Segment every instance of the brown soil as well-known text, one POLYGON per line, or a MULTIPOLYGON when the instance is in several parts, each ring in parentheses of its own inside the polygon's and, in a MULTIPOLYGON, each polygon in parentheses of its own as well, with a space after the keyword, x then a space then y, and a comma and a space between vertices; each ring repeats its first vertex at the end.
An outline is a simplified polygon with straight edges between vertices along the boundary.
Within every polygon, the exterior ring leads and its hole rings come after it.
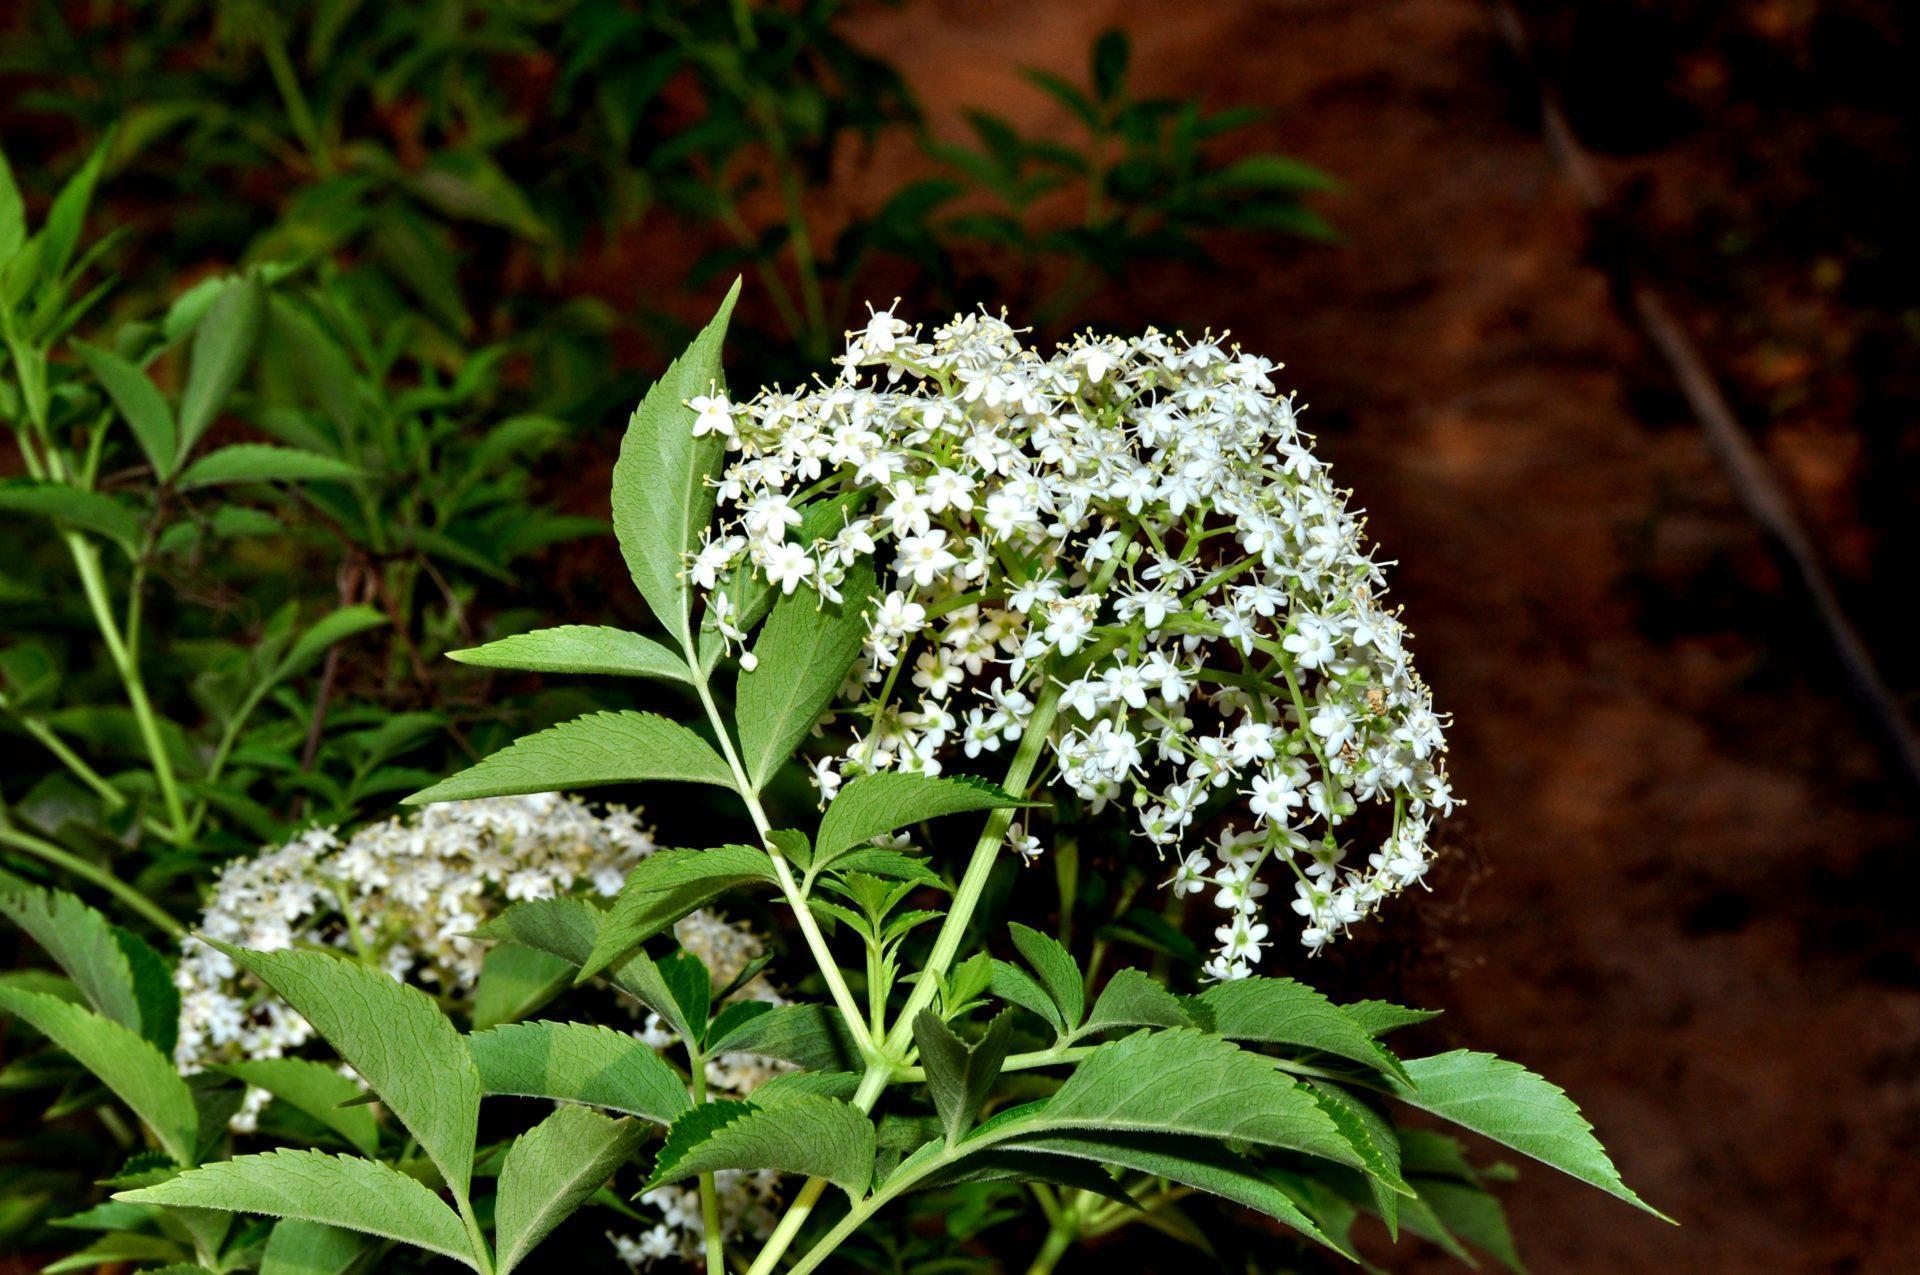
POLYGON ((1347 189, 1319 206, 1347 235, 1338 248, 1224 244, 1219 271, 1148 276, 1104 318, 1150 313, 1227 326, 1250 347, 1287 361, 1331 452, 1389 550, 1428 678, 1455 714, 1455 767, 1484 872, 1460 862, 1436 880, 1438 962, 1410 991, 1449 1011, 1439 1040, 1494 1050, 1551 1076, 1581 1102, 1635 1189, 1683 1224, 1674 1230, 1539 1169, 1510 1196, 1524 1255, 1542 1272, 1912 1270, 1909 1221, 1920 1204, 1920 991, 1916 991, 1911 822, 1799 599, 1781 591, 1769 559, 1704 445, 1586 258, 1582 220, 1556 179, 1528 109, 1530 90, 1506 63, 1484 8, 1467 0, 1187 4, 947 1, 864 15, 854 34, 899 62, 941 129, 958 132, 957 107, 980 102, 1043 130, 1068 121, 1016 75, 1023 63, 1076 75, 1092 34, 1116 22, 1133 32, 1140 87, 1272 108, 1269 142, 1340 175, 1347 189))

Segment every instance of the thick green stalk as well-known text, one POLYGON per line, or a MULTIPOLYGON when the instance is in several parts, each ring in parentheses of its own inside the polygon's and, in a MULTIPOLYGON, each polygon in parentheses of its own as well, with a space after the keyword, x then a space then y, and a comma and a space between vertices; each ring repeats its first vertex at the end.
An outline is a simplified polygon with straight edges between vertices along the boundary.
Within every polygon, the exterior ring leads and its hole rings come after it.
MULTIPOLYGON (((898 1054, 911 1038, 912 1022, 919 1010, 926 1008, 937 990, 937 984, 951 966, 988 879, 1013 818, 1013 810, 1004 808, 990 812, 928 960, 882 1049, 884 1053, 898 1054)), ((1037 700, 1002 787, 1023 798, 1045 744, 1058 708, 1059 687, 1048 681, 1037 700)))
MULTIPOLYGON (((1013 818, 1011 810, 1001 809, 990 813, 929 959, 886 1040, 878 1046, 852 1102, 869 1113, 897 1072, 889 1060, 901 1056, 910 1040, 912 1020, 934 995, 940 978, 951 965, 1013 818)), ((1058 688, 1048 681, 1036 704, 1003 785, 1007 791, 1023 795, 1044 746, 1057 710, 1058 688)), ((823 1193, 826 1181, 810 1178, 763 1246, 747 1275, 770 1275, 823 1193)), ((823 1258, 831 1249, 824 1240, 795 1271, 808 1267, 816 1253, 823 1258)), ((857 1205, 853 1216, 865 1217, 857 1205)), ((833 1234, 845 1239, 837 1226, 833 1234)))

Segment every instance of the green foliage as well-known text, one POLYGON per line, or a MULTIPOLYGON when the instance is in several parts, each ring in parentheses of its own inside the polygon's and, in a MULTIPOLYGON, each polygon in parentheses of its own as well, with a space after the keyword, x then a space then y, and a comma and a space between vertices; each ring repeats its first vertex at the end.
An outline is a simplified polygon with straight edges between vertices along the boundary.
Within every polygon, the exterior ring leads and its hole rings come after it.
POLYGON ((504 1275, 518 1265, 560 1222, 586 1202, 626 1160, 642 1139, 643 1127, 632 1121, 612 1119, 579 1107, 563 1107, 514 1142, 501 1167, 495 1213, 497 1256, 495 1270, 504 1275))
POLYGON ((754 664, 739 675, 736 718, 747 781, 758 792, 806 736, 835 697, 866 637, 866 607, 875 582, 872 567, 863 562, 848 572, 841 602, 823 604, 808 590, 798 590, 775 602, 753 649, 754 664))
POLYGON ((365 1233, 296 1219, 284 1219, 274 1226, 261 1258, 259 1275, 344 1275, 368 1248, 372 1240, 365 1233))
POLYGON ((774 880, 774 873, 766 852, 748 846, 730 845, 707 850, 672 849, 654 853, 635 867, 624 882, 586 960, 581 965, 578 978, 583 980, 609 967, 646 940, 671 928, 682 917, 727 892, 774 880))
POLYGON ((968 777, 938 778, 898 772, 881 772, 849 780, 831 803, 822 817, 812 867, 817 871, 862 844, 919 821, 950 814, 1022 805, 1021 800, 989 783, 968 777))
POLYGON ((973 1125, 991 1093, 1010 1047, 1012 1020, 1008 1013, 997 1016, 975 1044, 968 1045, 934 1014, 924 1010, 914 1019, 913 1032, 926 1070, 929 1097, 945 1128, 948 1146, 953 1145, 973 1125))
POLYGON ((652 780, 677 780, 731 787, 733 780, 723 761, 704 740, 685 727, 654 714, 627 711, 592 714, 524 738, 462 772, 405 799, 410 804, 540 792, 652 780))
POLYGON ((371 1108, 360 1103, 365 1094, 360 1085, 324 1064, 297 1058, 260 1058, 225 1064, 219 1071, 265 1091, 334 1131, 363 1156, 374 1157, 378 1151, 379 1129, 371 1108))
POLYGON ((121 1024, 48 994, 0 986, 0 1012, 21 1019, 95 1075, 151 1129, 162 1148, 181 1165, 195 1162, 200 1119, 191 1093, 168 1060, 151 1044, 121 1024))
POLYGON ((682 659, 660 643, 641 635, 604 626, 570 625, 507 637, 480 647, 448 652, 450 659, 482 667, 565 673, 640 677, 690 683, 693 677, 682 659))
MULTIPOLYGON (((529 507, 523 463, 562 431, 532 412, 471 437, 521 346, 465 349, 484 317, 442 258, 479 229, 544 255, 563 243, 555 202, 527 189, 507 135, 471 125, 509 119, 490 80, 427 126, 435 145, 408 160, 349 138, 369 89, 358 68, 317 86, 287 48, 337 45, 388 71, 405 13, 324 29, 300 8, 251 15, 234 38, 274 69, 278 101, 252 134, 215 119, 181 132, 248 147, 277 129, 313 166, 272 243, 313 235, 310 262, 263 264, 188 291, 158 320, 50 357, 86 311, 81 216, 103 164, 97 152, 30 237, 9 169, 0 169, 0 312, 29 481, 0 488, 0 510, 47 524, 81 582, 139 774, 100 773, 58 733, 74 652, 50 641, 0 651, 5 710, 97 806, 70 848, 0 819, 0 840, 173 930, 140 889, 94 860, 150 845, 190 881, 200 854, 416 786, 421 767, 395 763, 454 712, 360 710, 332 740, 344 645, 387 641, 384 690, 433 688, 423 650, 470 668, 633 677, 698 701, 694 727, 649 709, 589 712, 524 737, 407 799, 415 803, 642 782, 721 788, 750 843, 658 851, 640 861, 609 908, 574 896, 519 901, 481 928, 488 951, 464 1036, 436 998, 341 954, 216 947, 305 1018, 371 1092, 314 1058, 245 1061, 188 1084, 166 1061, 179 1018, 161 953, 73 899, 8 886, 0 906, 67 974, 0 981, 0 1005, 53 1047, 31 1062, 64 1079, 89 1070, 167 1152, 126 1166, 92 1254, 224 1270, 324 1271, 398 1261, 367 1236, 504 1275, 579 1208, 618 1208, 617 1177, 639 1186, 649 1125, 665 1128, 645 1184, 691 1181, 711 1215, 716 1172, 769 1170, 808 1179, 751 1275, 882 1254, 881 1269, 953 1267, 897 1220, 922 1192, 956 1237, 1006 1221, 1020 1184, 1044 1187, 1049 1251, 1138 1222, 1211 1252, 1200 1196, 1264 1213, 1301 1239, 1353 1258, 1359 1216, 1518 1266, 1492 1184, 1448 1139, 1399 1126, 1393 1102, 1451 1121, 1637 1204, 1571 1102, 1523 1068, 1464 1051, 1402 1062, 1380 1039, 1424 1016, 1380 1001, 1345 1008, 1291 979, 1251 979, 1182 996, 1189 984, 1124 966, 1101 981, 1113 944, 1180 953, 1180 929, 1135 900, 1142 882, 1062 872, 1058 939, 1015 919, 993 878, 1013 807, 1032 806, 1035 753, 1024 741, 1005 782, 880 772, 853 779, 814 821, 786 769, 831 711, 864 641, 873 570, 860 563, 835 603, 746 574, 703 597, 689 585, 686 559, 709 535, 723 441, 694 435, 691 399, 717 391, 737 287, 632 414, 613 477, 614 530, 630 575, 666 640, 595 623, 478 639, 465 604, 533 549, 584 529, 529 507), (290 597, 257 627, 179 643, 139 637, 143 591, 210 537, 245 538, 308 515, 340 549, 340 588, 324 602, 290 597), (723 978, 668 939, 696 908, 758 907, 770 894, 796 930, 781 1005, 740 997, 760 964, 723 978), (273 1094, 269 1136, 352 1147, 355 1157, 291 1148, 232 1158, 224 1128, 245 1084, 273 1094), (620 1026, 524 1017, 591 1007, 598 977, 659 1017, 673 1061, 620 1026), (989 814, 966 869, 876 839, 974 810, 989 814), (708 1066, 740 1053, 796 1067, 742 1101, 708 1094, 708 1066), (1094 900, 1111 911, 1083 958, 1070 938, 1094 900), (191 666, 197 675, 184 698, 149 674, 191 666), (731 642, 751 644, 734 677, 714 677, 731 642), (277 1218, 271 1230, 229 1223, 231 1212, 277 1218), (529 1128, 528 1099, 561 1105, 529 1128), (992 960, 1002 931, 1020 963, 992 960), (812 1212, 829 1183, 847 1200, 812 1212)), ((824 26, 834 7, 650 6, 625 22, 584 0, 543 10, 477 9, 503 33, 542 31, 582 58, 562 89, 610 108, 589 126, 619 132, 621 163, 643 154, 659 199, 733 225, 763 163, 789 206, 777 243, 749 233, 715 269, 752 268, 803 348, 822 340, 841 305, 820 285, 882 250, 941 265, 962 236, 1075 263, 1057 307, 1070 311, 1095 277, 1146 256, 1198 253, 1197 230, 1267 225, 1317 233, 1294 196, 1325 181, 1281 156, 1215 158, 1209 143, 1244 121, 1130 95, 1126 40, 1109 34, 1093 50, 1087 87, 1035 76, 1089 131, 1086 151, 1024 139, 988 115, 974 118, 983 150, 943 155, 1010 212, 946 214, 962 183, 906 189, 824 252, 811 245, 799 174, 845 134, 910 120, 906 99, 836 78, 877 68, 824 26), (663 79, 685 70, 703 94, 704 124, 662 141, 646 135, 663 79), (1081 186, 1086 216, 1068 232, 1029 227, 1046 191, 1081 186), (600 78, 618 52, 640 53, 617 94, 600 78)), ((804 526, 830 531, 855 503, 796 495, 804 526)), ((1065 863, 1091 813, 1064 799, 1051 813, 1065 863)), ((76 703, 99 707, 103 677, 74 674, 76 703)), ((445 73, 473 75, 485 61, 448 46, 445 73)))
POLYGON ((1409 1077, 1396 1059, 1345 1013, 1316 991, 1292 980, 1255 977, 1214 985, 1193 1001, 1193 1013, 1220 1035, 1237 1040, 1286 1045, 1320 1051, 1382 1072, 1405 1083, 1409 1077))
POLYGON ((631 1036, 607 1027, 575 1023, 534 1022, 501 1026, 474 1034, 467 1039, 486 1094, 511 1095, 595 1106, 667 1125, 690 1107, 684 1082, 649 1048, 631 1036))
POLYGON ((1561 1089, 1517 1064, 1483 1053, 1461 1050, 1429 1058, 1410 1060, 1405 1069, 1407 1081, 1394 1086, 1395 1097, 1530 1156, 1640 1208, 1664 1218, 1626 1187, 1581 1113, 1561 1089))
POLYGON ((713 319, 647 393, 630 420, 614 470, 612 500, 615 531, 632 579, 661 625, 688 644, 690 599, 684 564, 711 517, 716 496, 708 481, 724 453, 724 439, 715 433, 696 438, 691 428, 694 417, 687 400, 718 392, 722 385, 720 348, 740 286, 736 280, 713 319))
POLYGON ((464 1197, 469 1180, 482 1084, 471 1054, 451 1023, 424 992, 398 984, 381 972, 338 957, 312 952, 254 952, 214 942, 218 948, 300 1012, 372 1089, 408 1130, 456 1193, 464 1197))
POLYGON ((795 1093, 766 1108, 735 1102, 711 1102, 676 1121, 656 1161, 651 1183, 658 1185, 717 1170, 769 1168, 831 1181, 855 1197, 864 1193, 872 1174, 876 1148, 875 1127, 860 1109, 837 1099, 795 1093))
POLYGON ((191 1170, 150 1187, 120 1192, 114 1198, 129 1203, 253 1213, 357 1231, 408 1244, 483 1270, 459 1216, 422 1183, 375 1161, 308 1151, 283 1150, 237 1158, 191 1170))

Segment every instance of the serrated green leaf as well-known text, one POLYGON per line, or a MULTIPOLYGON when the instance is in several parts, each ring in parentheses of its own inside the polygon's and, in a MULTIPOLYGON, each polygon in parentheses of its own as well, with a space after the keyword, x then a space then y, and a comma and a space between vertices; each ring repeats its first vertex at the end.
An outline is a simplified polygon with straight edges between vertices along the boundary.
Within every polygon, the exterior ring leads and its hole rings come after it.
POLYGON ((852 1072, 828 1072, 794 1071, 770 1077, 752 1091, 752 1099, 758 1105, 767 1106, 799 1094, 851 1100, 859 1088, 861 1074, 852 1072))
POLYGON ((834 699, 865 640, 867 625, 865 612, 875 584, 872 562, 863 559, 848 570, 838 603, 827 603, 810 590, 802 589, 777 600, 753 648, 755 667, 739 675, 735 713, 741 748, 741 763, 754 790, 759 791, 792 753, 834 699))
POLYGON ((122 1024, 51 995, 0 986, 0 1012, 20 1017, 95 1075, 151 1129, 163 1148, 180 1164, 192 1164, 198 1144, 199 1116, 190 1091, 169 1061, 149 1042, 122 1024))
POLYGON ((343 1275, 372 1244, 371 1238, 359 1232, 295 1219, 284 1219, 275 1224, 261 1257, 259 1275, 343 1275))
POLYGON ((990 783, 969 777, 936 778, 897 772, 882 772, 855 778, 846 784, 822 816, 815 856, 816 870, 829 864, 860 845, 914 823, 950 814, 1020 806, 1028 803, 990 783))
POLYGON ((26 514, 48 518, 65 527, 94 533, 113 541, 131 554, 136 551, 141 532, 139 520, 129 507, 117 499, 101 492, 27 479, 0 480, 0 511, 26 514))
POLYGON ((0 913, 35 940, 73 981, 96 1011, 122 1026, 143 1033, 143 1018, 131 963, 112 926, 102 914, 64 891, 37 889, 0 891, 0 913))
POLYGON ((42 1267, 43 1275, 62 1275, 66 1272, 92 1269, 131 1262, 140 1263, 175 1263, 186 1254, 178 1244, 159 1236, 136 1233, 125 1233, 105 1236, 75 1253, 42 1267))
POLYGON ((535 1012, 572 983, 576 967, 568 961, 544 951, 514 943, 500 943, 486 953, 474 992, 473 1027, 476 1031, 519 1020, 535 1012))
POLYGON ((407 1244, 480 1268, 461 1219, 424 1184, 376 1161, 303 1150, 279 1150, 195 1168, 151 1187, 119 1193, 114 1198, 137 1204, 212 1209, 293 1219, 354 1230, 407 1244))
POLYGON ((1407 1104, 1436 1115, 1555 1168, 1667 1221, 1672 1221, 1628 1189, 1577 1107, 1558 1087, 1519 1065, 1484 1053, 1462 1050, 1405 1063, 1413 1085, 1394 1084, 1394 1096, 1407 1104))
POLYGON ((683 1080, 639 1039, 607 1027, 575 1023, 532 1022, 509 1024, 472 1034, 467 1041, 487 1094, 541 1098, 600 1107, 669 1125, 691 1106, 683 1080))
POLYGON ((178 420, 178 459, 183 463, 218 415, 251 360, 267 313, 266 285, 255 272, 226 285, 195 331, 178 420))
POLYGON ((613 1119, 579 1107, 562 1107, 533 1129, 519 1137, 508 1152, 501 1169, 495 1206, 495 1239, 498 1275, 507 1275, 565 1218, 587 1201, 629 1157, 644 1135, 644 1127, 633 1121, 613 1119))
POLYGON ((658 619, 670 632, 689 638, 689 595, 684 566, 711 518, 716 493, 707 481, 724 453, 724 439, 716 433, 696 438, 691 431, 696 414, 685 405, 692 398, 713 393, 722 382, 721 345, 741 285, 736 280, 711 321, 649 390, 631 417, 613 473, 612 506, 616 536, 634 583, 658 619))
POLYGON ((267 1059, 262 1058, 221 1065, 214 1069, 265 1091, 339 1134, 356 1150, 368 1157, 377 1155, 379 1136, 378 1126, 372 1107, 358 1103, 364 1092, 359 1084, 325 1064, 303 1059, 267 1059))
POLYGON ((859 873, 936 888, 951 893, 952 887, 923 861, 900 851, 880 848, 869 848, 851 851, 835 861, 834 870, 839 873, 859 873))
POLYGON ((512 636, 477 647, 449 652, 448 658, 474 666, 543 672, 646 677, 691 684, 694 679, 681 656, 660 643, 636 633, 606 626, 566 625, 512 636))
POLYGON ((660 851, 640 861, 629 873, 577 978, 582 981, 611 965, 647 939, 666 931, 684 916, 730 890, 777 880, 766 852, 745 845, 728 845, 706 850, 681 848, 660 851))
POLYGON ((842 1187, 854 1199, 864 1193, 872 1176, 876 1147, 874 1127, 864 1112, 848 1103, 815 1095, 793 1094, 770 1106, 757 1107, 749 1103, 727 1104, 730 1118, 714 1126, 705 1121, 687 1124, 688 1136, 681 1137, 682 1126, 707 1109, 724 1105, 712 1102, 677 1121, 659 1155, 650 1185, 657 1186, 703 1173, 731 1169, 748 1170, 767 1169, 825 1179, 842 1187))
POLYGON ((1043 1019, 1053 1030, 1057 1037, 1065 1037, 1068 1029, 1054 1000, 1037 980, 1025 970, 1008 962, 994 959, 991 964, 990 987, 994 995, 1007 1002, 1028 1010, 1043 1019))
POLYGON ((743 1022, 709 1042, 708 1053, 744 1053, 784 1060, 813 1072, 851 1072, 864 1066, 859 1047, 839 1010, 828 1004, 797 1003, 778 1006, 743 1022))
POLYGON ((271 444, 243 443, 220 448, 203 456, 189 465, 179 478, 179 486, 185 489, 229 484, 316 481, 344 481, 362 476, 363 471, 356 466, 324 454, 271 444))
POLYGON ((1252 977, 1215 984, 1195 999, 1211 1030, 1230 1039, 1284 1045, 1322 1052, 1352 1061, 1405 1083, 1408 1077, 1401 1064, 1340 1008, 1317 991, 1291 979, 1252 977))
POLYGON ((1306 1083, 1322 1107, 1368 1165, 1367 1183, 1378 1211, 1393 1237, 1397 1240, 1401 1197, 1414 1194, 1401 1175, 1401 1153, 1397 1135, 1391 1122, 1385 1115, 1357 1094, 1332 1083, 1315 1080, 1306 1083))
POLYGON ((937 1016, 923 1009, 915 1018, 911 1030, 926 1072, 929 1095, 939 1115, 950 1146, 973 1126, 992 1089, 1010 1048, 1012 1019, 1011 1011, 997 1015, 976 1043, 970 1046, 937 1016))
POLYGON ((1408 1026, 1416 1025, 1439 1017, 1443 1011, 1414 1009, 1379 1000, 1362 1000, 1341 1007, 1346 1015, 1371 1035, 1378 1037, 1408 1026))
POLYGON ((1085 1013, 1084 976, 1070 953, 1057 941, 1039 931, 1016 922, 1010 925, 1010 935, 1015 948, 1030 967, 1060 1012, 1060 1018, 1070 1035, 1080 1025, 1085 1013))
POLYGON ((1145 1031, 1098 1048, 1088 1055, 1041 1109, 1023 1119, 1046 1131, 1068 1128, 1197 1136, 1297 1151, 1365 1170, 1366 1164, 1307 1090, 1273 1067, 1269 1060, 1217 1037, 1187 1028, 1155 1032, 1145 1031))
POLYGON ((172 475, 178 451, 177 434, 172 412, 164 396, 145 371, 114 353, 76 339, 68 342, 81 356, 133 433, 138 444, 159 478, 163 481, 172 475))
POLYGON ((157 951, 141 937, 115 924, 113 933, 132 973, 135 996, 139 1006, 141 1034, 155 1045, 164 1056, 173 1057, 177 1043, 180 1005, 180 991, 173 981, 171 969, 157 951))
POLYGON ((1148 1174, 1221 1197, 1270 1216, 1320 1244, 1357 1261, 1354 1253, 1310 1219, 1293 1197, 1249 1159, 1211 1142, 1171 1136, 1090 1132, 1071 1135, 1050 1135, 1010 1144, 1003 1150, 1009 1155, 1028 1153, 1075 1157, 1148 1174))
POLYGON ((480 1076, 462 1038, 431 997, 378 971, 337 956, 307 951, 258 952, 204 939, 290 1004, 368 1084, 417 1141, 456 1193, 464 1197, 470 1179, 481 1092, 480 1076))
POLYGON ((1514 1275, 1525 1275, 1526 1269, 1521 1259, 1501 1203, 1497 1197, 1475 1185, 1441 1178, 1417 1179, 1413 1184, 1421 1201, 1429 1208, 1436 1219, 1462 1240, 1492 1257, 1514 1275))
POLYGON ((1171 1028, 1193 1026, 1178 998, 1141 970, 1127 967, 1116 972, 1098 997, 1082 1031, 1089 1033, 1124 1027, 1150 1027, 1171 1028))
POLYGON ((703 739, 685 727, 654 714, 630 711, 594 713, 525 737, 450 778, 404 799, 406 805, 482 797, 559 791, 650 780, 678 780, 731 788, 734 784, 725 763, 703 739))
MULTIPOLYGON (((479 929, 479 937, 516 941, 579 966, 589 958, 605 918, 603 912, 584 899, 563 897, 515 903, 479 929)), ((644 952, 638 951, 602 972, 615 987, 672 1023, 678 1009, 655 964, 644 952)))

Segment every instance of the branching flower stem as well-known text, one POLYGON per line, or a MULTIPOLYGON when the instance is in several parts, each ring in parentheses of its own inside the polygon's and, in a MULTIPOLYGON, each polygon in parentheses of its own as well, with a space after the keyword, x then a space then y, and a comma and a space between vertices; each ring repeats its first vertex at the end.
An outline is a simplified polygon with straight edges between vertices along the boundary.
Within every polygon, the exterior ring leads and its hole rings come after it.
POLYGON ((830 992, 864 1056, 872 1059, 874 1044, 861 1011, 832 954, 785 857, 771 837, 772 827, 757 791, 746 775, 724 720, 712 695, 707 677, 701 672, 694 641, 684 625, 681 640, 689 668, 695 670, 695 688, 718 740, 723 755, 775 871, 777 883, 791 910, 830 992))

